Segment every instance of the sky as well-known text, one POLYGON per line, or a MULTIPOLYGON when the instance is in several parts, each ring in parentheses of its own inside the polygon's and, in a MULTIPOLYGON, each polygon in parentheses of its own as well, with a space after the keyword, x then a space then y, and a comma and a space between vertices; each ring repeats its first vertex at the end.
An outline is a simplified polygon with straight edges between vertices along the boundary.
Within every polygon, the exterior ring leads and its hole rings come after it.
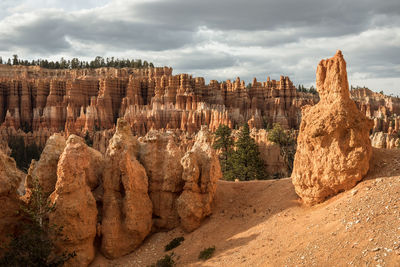
POLYGON ((175 74, 185 73, 203 77, 208 81, 213 79, 221 81, 238 77, 249 83, 255 77, 260 81, 265 81, 268 75, 273 79, 279 79, 280 75, 289 76, 294 84, 314 85, 316 68, 320 60, 331 57, 339 48, 345 57, 350 84, 356 86, 366 86, 375 91, 383 91, 387 94, 400 95, 400 0, 334 0, 216 0, 69 0, 0 0, 0 55, 4 60, 16 54, 23 59, 45 58, 58 61, 61 57, 69 59, 76 57, 86 60, 99 56, 148 60, 158 66, 172 66, 175 74))

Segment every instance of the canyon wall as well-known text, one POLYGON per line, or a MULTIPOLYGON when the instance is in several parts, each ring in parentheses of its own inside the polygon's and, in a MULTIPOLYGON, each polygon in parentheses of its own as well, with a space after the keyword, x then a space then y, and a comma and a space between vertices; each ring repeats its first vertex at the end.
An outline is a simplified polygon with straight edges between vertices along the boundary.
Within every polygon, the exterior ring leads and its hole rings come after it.
POLYGON ((238 78, 234 81, 218 82, 213 80, 206 84, 204 78, 191 76, 187 74, 172 75, 172 69, 166 67, 160 68, 138 69, 125 68, 121 69, 107 68, 71 70, 52 70, 35 67, 0 65, 0 123, 3 137, 14 134, 23 135, 28 143, 34 141, 42 147, 50 135, 56 132, 83 135, 87 132, 93 135, 95 131, 113 129, 118 117, 123 117, 131 126, 135 135, 144 136, 149 130, 170 129, 177 129, 190 133, 196 133, 202 125, 208 125, 213 132, 222 122, 233 128, 247 121, 251 127, 260 128, 277 122, 286 128, 297 128, 301 119, 300 107, 306 104, 313 104, 318 101, 317 97, 296 91, 295 87, 288 77, 281 76, 279 80, 272 80, 268 77, 266 82, 259 82, 255 79, 248 85, 238 78), (30 135, 22 133, 32 132, 30 135))

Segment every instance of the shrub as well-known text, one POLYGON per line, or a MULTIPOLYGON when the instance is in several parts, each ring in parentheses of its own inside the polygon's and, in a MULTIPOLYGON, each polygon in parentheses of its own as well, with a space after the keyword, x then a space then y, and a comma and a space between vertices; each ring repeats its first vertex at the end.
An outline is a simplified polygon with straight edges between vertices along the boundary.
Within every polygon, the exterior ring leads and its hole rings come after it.
POLYGON ((173 249, 177 247, 184 241, 184 237, 180 236, 182 237, 179 237, 175 238, 169 242, 170 243, 165 246, 165 251, 168 251, 173 249))
POLYGON ((63 229, 49 224, 48 218, 48 214, 54 210, 55 206, 50 204, 45 195, 36 177, 33 177, 33 185, 32 192, 29 203, 21 208, 23 212, 23 219, 19 228, 21 231, 13 235, 10 243, 5 248, 6 252, 0 260, 0 266, 26 266, 39 267, 53 266, 51 267, 61 266, 69 259, 75 256, 75 252, 69 253, 64 253, 60 256, 53 255, 53 251, 55 246, 52 240, 51 236, 60 238, 63 229))
POLYGON ((154 264, 149 267, 172 267, 176 265, 176 263, 174 259, 173 259, 175 255, 174 253, 169 254, 171 255, 166 255, 161 259, 160 259, 154 264))
POLYGON ((198 258, 202 260, 206 260, 211 258, 213 255, 215 251, 215 246, 211 247, 205 249, 200 252, 198 258))

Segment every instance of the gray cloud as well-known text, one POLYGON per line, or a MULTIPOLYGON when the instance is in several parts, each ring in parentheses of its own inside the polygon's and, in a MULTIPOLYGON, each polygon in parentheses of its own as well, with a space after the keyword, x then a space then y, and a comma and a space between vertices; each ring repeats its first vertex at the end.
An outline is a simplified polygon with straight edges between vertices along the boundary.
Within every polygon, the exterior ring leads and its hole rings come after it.
POLYGON ((337 1, 315 0, 283 0, 279 1, 265 0, 244 1, 240 0, 199 1, 177 0, 139 0, 135 1, 121 0, 82 1, 14 0, 2 0, 0 4, 0 54, 3 58, 16 53, 25 58, 42 57, 72 57, 79 56, 87 59, 97 55, 143 58, 160 65, 171 65, 179 72, 191 72, 195 75, 218 80, 239 76, 249 82, 255 77, 264 81, 268 75, 278 80, 280 75, 289 75, 295 83, 312 84, 315 79, 315 69, 320 59, 332 56, 337 49, 342 49, 348 64, 348 69, 355 82, 360 81, 360 77, 387 79, 385 86, 392 84, 395 89, 400 90, 400 59, 397 54, 400 49, 400 2, 396 0, 377 1, 369 0, 337 1))

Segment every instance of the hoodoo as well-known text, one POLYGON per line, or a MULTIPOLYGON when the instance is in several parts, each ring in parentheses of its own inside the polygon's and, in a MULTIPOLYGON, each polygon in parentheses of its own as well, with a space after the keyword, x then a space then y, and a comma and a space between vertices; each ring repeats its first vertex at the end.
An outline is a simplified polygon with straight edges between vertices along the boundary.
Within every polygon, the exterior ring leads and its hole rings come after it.
POLYGON ((308 204, 315 204, 321 202, 328 197, 353 187, 368 172, 372 149, 369 133, 374 123, 357 109, 355 102, 350 99, 345 61, 341 51, 337 51, 334 57, 320 62, 317 68, 316 79, 317 89, 320 96, 320 102, 314 106, 305 106, 302 110, 302 118, 298 140, 297 152, 295 158, 292 179, 297 194, 308 204))

